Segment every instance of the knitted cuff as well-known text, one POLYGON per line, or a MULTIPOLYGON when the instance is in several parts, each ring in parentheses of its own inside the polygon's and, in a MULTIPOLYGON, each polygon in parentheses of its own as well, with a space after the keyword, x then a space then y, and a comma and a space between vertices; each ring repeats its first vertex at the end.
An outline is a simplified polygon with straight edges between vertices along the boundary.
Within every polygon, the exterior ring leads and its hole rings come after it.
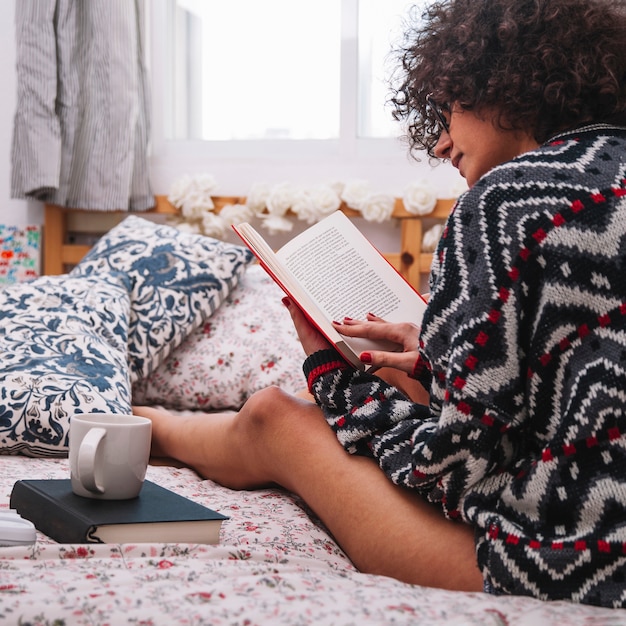
POLYGON ((303 370, 307 380, 309 392, 311 390, 312 384, 319 376, 331 371, 338 369, 344 369, 350 366, 336 349, 330 348, 315 352, 308 356, 303 365, 303 370))
POLYGON ((427 371, 428 369, 426 365, 422 359, 420 354, 417 359, 414 365, 412 371, 407 375, 411 378, 415 379, 419 379, 423 375, 425 370, 427 371))

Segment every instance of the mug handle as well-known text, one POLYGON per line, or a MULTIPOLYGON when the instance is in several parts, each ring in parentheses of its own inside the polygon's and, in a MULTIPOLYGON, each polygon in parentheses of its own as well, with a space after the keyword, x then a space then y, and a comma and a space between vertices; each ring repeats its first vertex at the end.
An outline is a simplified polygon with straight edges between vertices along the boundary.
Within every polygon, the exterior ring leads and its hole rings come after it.
POLYGON ((104 493, 105 489, 97 482, 95 474, 96 464, 96 456, 98 449, 106 434, 105 428, 91 428, 80 443, 77 461, 77 471, 78 477, 83 487, 89 491, 95 493, 104 493))

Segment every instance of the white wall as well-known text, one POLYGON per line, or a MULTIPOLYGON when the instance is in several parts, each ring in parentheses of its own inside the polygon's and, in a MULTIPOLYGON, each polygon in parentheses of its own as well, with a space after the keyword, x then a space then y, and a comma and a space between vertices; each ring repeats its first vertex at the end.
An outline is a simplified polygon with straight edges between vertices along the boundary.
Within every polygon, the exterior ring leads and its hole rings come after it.
MULTIPOLYGON (((414 179, 429 176, 440 197, 449 195, 448 190, 458 183, 458 175, 448 164, 431 170, 426 159, 420 163, 410 162, 404 153, 400 163, 396 158, 373 159, 369 158, 358 159, 347 169, 331 159, 317 161, 314 167, 302 159, 270 157, 254 161, 230 158, 224 150, 213 158, 199 157, 187 148, 177 153, 171 146, 166 149, 156 128, 161 120, 157 111, 153 119, 154 143, 150 171, 155 194, 167 194, 172 181, 182 174, 208 173, 214 175, 218 183, 218 195, 245 195, 253 182, 318 182, 319 183, 360 178, 370 181, 376 191, 400 195, 404 186, 414 179), (302 181, 303 175, 310 180, 302 181), (261 172, 259 165, 266 170, 261 172)), ((14 9, 16 0, 0 0, 0 51, 4 60, 0 68, 0 82, 4 96, 0 101, 0 144, 2 148, 0 155, 0 223, 20 226, 43 223, 43 205, 36 201, 12 200, 10 194, 12 128, 16 102, 15 36, 14 9)), ((162 90, 162 78, 153 51, 151 72, 154 84, 153 98, 162 90)))
POLYGON ((29 224, 41 224, 43 212, 41 203, 33 201, 14 200, 10 199, 10 182, 11 170, 10 165, 13 119, 16 103, 15 39, 14 24, 14 0, 2 0, 0 4, 0 58, 5 59, 0 66, 0 85, 2 85, 2 96, 0 103, 0 224, 23 226, 29 224))

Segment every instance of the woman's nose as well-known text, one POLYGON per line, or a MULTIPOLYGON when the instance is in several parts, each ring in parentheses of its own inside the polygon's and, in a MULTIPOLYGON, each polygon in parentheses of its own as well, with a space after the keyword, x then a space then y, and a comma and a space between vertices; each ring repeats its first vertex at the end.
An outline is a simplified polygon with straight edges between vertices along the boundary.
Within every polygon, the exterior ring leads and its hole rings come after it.
POLYGON ((444 130, 443 129, 435 146, 433 152, 437 158, 444 159, 449 157, 452 145, 452 141, 449 133, 444 130))

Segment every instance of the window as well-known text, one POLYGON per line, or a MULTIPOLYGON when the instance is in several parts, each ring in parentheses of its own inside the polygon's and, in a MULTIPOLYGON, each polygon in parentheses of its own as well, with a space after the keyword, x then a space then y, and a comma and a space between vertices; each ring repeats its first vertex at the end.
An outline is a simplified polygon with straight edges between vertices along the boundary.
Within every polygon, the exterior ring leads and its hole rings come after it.
POLYGON ((151 11, 151 74, 153 82, 153 180, 168 181, 180 173, 208 172, 224 185, 224 194, 245 194, 252 183, 308 179, 311 183, 361 178, 369 180, 382 191, 399 194, 403 186, 417 177, 450 178, 448 167, 431 169, 426 158, 417 164, 407 156, 407 146, 397 138, 403 133, 385 103, 388 96, 388 53, 395 38, 402 33, 402 22, 415 0, 163 0, 152 0, 149 7, 151 11))
POLYGON ((330 139, 339 137, 341 22, 340 3, 335 0, 318 0, 309 3, 290 0, 230 0, 222 2, 199 0, 176 0, 170 46, 173 53, 180 60, 173 69, 173 80, 184 88, 175 90, 167 127, 169 139, 200 139, 209 141, 262 139, 330 139))
POLYGON ((404 0, 387 0, 383 3, 378 0, 359 0, 358 7, 358 73, 359 87, 357 105, 357 110, 359 117, 359 137, 395 138, 399 130, 385 104, 388 94, 388 86, 390 66, 389 51, 402 35, 403 18, 408 14, 409 8, 417 2, 404 0))

